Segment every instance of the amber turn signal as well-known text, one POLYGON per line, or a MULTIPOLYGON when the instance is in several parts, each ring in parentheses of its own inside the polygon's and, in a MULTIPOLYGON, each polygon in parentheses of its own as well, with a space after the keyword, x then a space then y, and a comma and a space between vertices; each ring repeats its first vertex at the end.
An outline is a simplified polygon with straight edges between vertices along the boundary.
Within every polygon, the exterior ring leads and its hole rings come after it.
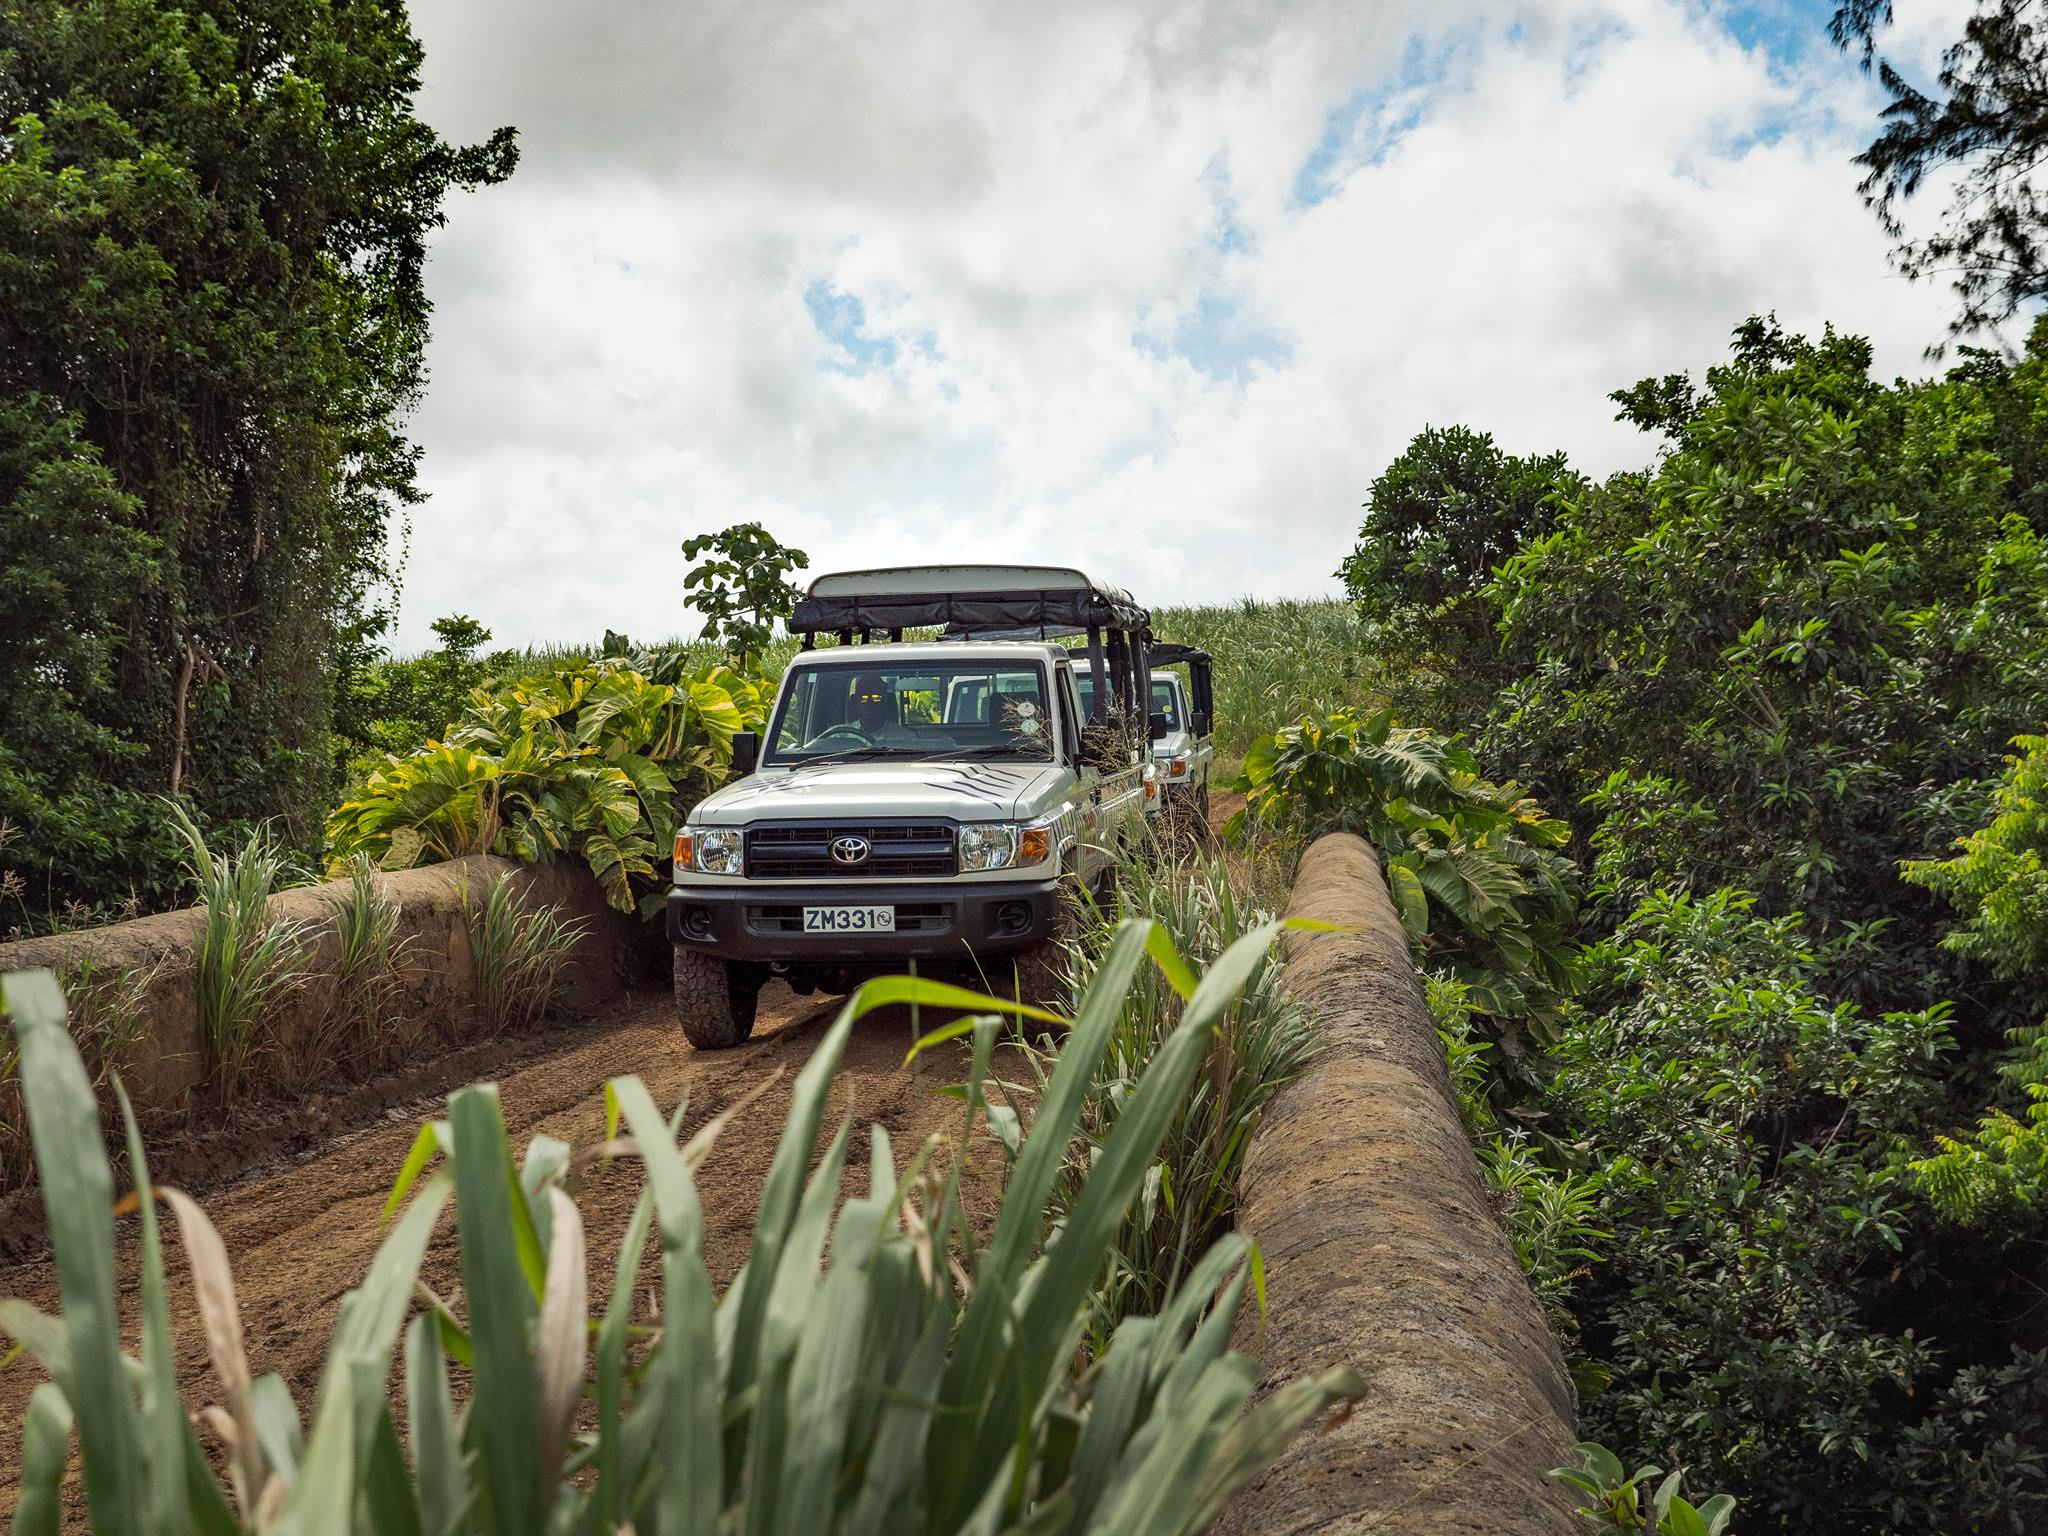
POLYGON ((679 830, 675 836, 673 857, 677 867, 686 869, 692 867, 694 852, 692 831, 679 830))
POLYGON ((1051 856, 1051 829, 1044 827, 1030 827, 1023 830, 1020 836, 1017 862, 1021 864, 1036 864, 1046 862, 1051 856))

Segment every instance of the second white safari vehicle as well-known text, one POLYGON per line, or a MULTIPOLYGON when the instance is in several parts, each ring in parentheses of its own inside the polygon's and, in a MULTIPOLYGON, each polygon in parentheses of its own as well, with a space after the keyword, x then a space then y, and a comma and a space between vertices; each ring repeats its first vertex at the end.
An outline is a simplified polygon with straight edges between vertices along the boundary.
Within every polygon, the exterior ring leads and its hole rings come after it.
MULTIPOLYGON (((1170 828, 1200 836, 1208 826, 1211 773, 1214 761, 1212 656, 1208 652, 1178 643, 1153 641, 1146 648, 1150 677, 1148 732, 1158 788, 1152 807, 1170 828), (1172 669, 1185 665, 1186 676, 1172 669)), ((1084 656, 1076 662, 1076 679, 1085 709, 1092 705, 1094 686, 1091 662, 1084 656)))
POLYGON ((692 809, 677 836, 668 911, 677 1013, 684 1034, 697 1048, 727 1048, 749 1037, 761 986, 779 976, 799 993, 847 991, 876 973, 957 969, 1003 983, 1012 964, 1044 958, 1072 884, 1100 887, 1152 788, 1153 769, 1134 723, 1151 691, 1146 658, 1150 616, 1125 593, 1066 568, 972 565, 856 571, 818 577, 791 617, 804 646, 785 673, 764 735, 736 739, 733 781, 692 809), (1077 657, 1110 682, 1085 702, 1075 682, 1077 657), (944 639, 903 643, 904 629, 937 627, 944 639), (1086 635, 1086 651, 1054 642, 1086 635))

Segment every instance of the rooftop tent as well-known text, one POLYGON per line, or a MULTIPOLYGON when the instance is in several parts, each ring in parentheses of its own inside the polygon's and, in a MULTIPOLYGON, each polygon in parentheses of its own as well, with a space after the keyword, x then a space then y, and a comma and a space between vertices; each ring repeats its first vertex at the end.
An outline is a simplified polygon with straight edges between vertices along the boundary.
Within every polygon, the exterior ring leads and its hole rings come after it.
POLYGON ((895 631, 910 627, 936 626, 953 638, 1048 638, 1086 633, 1090 629, 1141 633, 1149 626, 1149 614, 1124 591, 1099 582, 1072 568, 991 565, 956 565, 866 570, 820 575, 796 605, 789 625, 794 634, 895 631))

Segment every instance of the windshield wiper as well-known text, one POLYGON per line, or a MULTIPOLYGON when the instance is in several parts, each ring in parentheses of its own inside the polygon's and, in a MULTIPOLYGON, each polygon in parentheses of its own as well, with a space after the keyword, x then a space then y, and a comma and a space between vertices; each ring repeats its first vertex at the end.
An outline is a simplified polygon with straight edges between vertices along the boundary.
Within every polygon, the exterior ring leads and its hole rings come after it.
POLYGON ((1044 762, 1051 761, 1050 754, 1033 755, 1028 749, 1017 744, 1001 743, 991 743, 974 747, 957 749, 944 755, 949 759, 960 759, 1005 756, 1021 757, 1031 761, 1044 762))
POLYGON ((867 759, 917 757, 923 755, 916 749, 871 745, 866 745, 799 758, 791 765, 799 767, 823 763, 843 762, 867 759))

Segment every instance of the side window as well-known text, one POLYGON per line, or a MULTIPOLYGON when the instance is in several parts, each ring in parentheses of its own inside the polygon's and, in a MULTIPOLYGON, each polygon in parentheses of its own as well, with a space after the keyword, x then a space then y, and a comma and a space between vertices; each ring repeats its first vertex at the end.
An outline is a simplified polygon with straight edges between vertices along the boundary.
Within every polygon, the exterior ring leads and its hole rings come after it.
POLYGON ((1152 711, 1164 715, 1168 730, 1179 730, 1181 722, 1181 713, 1178 701, 1178 691, 1176 683, 1169 679, 1154 679, 1152 691, 1152 711))
POLYGON ((1076 676, 1070 665, 1062 664, 1057 669, 1056 689, 1063 753, 1066 761, 1077 762, 1079 758, 1079 720, 1081 716, 1077 699, 1076 676))

